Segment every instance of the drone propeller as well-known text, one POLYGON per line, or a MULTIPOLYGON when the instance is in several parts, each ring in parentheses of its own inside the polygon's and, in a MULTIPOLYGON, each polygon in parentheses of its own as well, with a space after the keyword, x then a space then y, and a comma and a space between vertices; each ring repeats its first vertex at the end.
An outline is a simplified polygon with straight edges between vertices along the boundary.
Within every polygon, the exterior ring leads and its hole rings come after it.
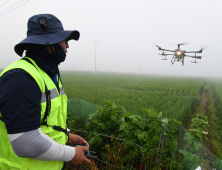
POLYGON ((198 50, 198 53, 202 53, 203 50, 207 48, 206 47, 202 47, 200 50, 199 52, 198 50))
MULTIPOLYGON (((188 45, 188 42, 183 42, 185 43, 180 43, 180 45, 188 45)), ((179 44, 178 43, 178 45, 179 45, 179 44)))
POLYGON ((155 46, 160 50, 162 50, 161 47, 155 44, 153 45, 155 46))
POLYGON ((188 45, 190 43, 186 42, 184 42, 179 44, 173 43, 170 44, 174 45, 188 45))
POLYGON ((180 49, 180 45, 185 45, 189 43, 185 42, 183 43, 177 44, 179 51, 180 49))

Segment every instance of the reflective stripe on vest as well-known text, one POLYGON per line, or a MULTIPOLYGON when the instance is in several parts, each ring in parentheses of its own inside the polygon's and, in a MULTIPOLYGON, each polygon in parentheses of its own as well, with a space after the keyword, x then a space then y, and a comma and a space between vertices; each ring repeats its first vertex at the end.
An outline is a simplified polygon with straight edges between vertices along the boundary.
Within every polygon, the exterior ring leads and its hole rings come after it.
MULTIPOLYGON (((53 99, 57 97, 58 97, 57 89, 56 88, 54 89, 49 90, 50 92, 50 98, 53 99)), ((41 103, 46 102, 46 95, 44 91, 42 94, 41 101, 41 103)), ((63 95, 65 94, 64 90, 61 86, 60 90, 60 94, 63 95)))
MULTIPOLYGON (((51 108, 50 113, 48 117, 47 123, 51 126, 53 125, 62 127, 64 129, 66 128, 67 106, 67 98, 63 89, 61 83, 59 83, 59 92, 54 83, 48 75, 44 71, 40 69, 32 59, 25 57, 31 61, 33 65, 21 59, 13 63, 6 68, 0 75, 0 77, 6 72, 10 70, 19 68, 24 70, 30 74, 34 79, 38 85, 40 89, 42 94, 41 101, 41 124, 43 120, 46 108, 46 103, 45 84, 50 92, 51 102, 51 108)), ((0 122, 0 137, 1 135, 0 141, 1 145, 0 146, 0 168, 5 170, 9 169, 34 170, 51 170, 49 169, 61 170, 62 166, 63 166, 63 162, 59 161, 41 161, 28 158, 22 158, 17 156, 14 152, 10 144, 10 143, 5 125, 1 120, 0 122)), ((40 127, 43 133, 44 133, 57 142, 62 144, 66 144, 68 138, 66 134, 55 130, 51 127, 49 127, 42 125, 40 127)), ((0 115, 1 118, 1 112, 0 115)))

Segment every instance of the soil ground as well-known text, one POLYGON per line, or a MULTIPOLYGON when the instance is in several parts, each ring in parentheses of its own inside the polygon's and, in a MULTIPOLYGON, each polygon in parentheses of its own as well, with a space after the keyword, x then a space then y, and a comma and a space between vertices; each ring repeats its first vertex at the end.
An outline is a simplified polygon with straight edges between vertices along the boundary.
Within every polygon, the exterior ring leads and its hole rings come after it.
MULTIPOLYGON (((209 105, 209 100, 207 92, 203 90, 200 95, 200 101, 198 105, 196 107, 191 113, 188 119, 184 122, 184 126, 187 130, 193 128, 189 126, 191 125, 191 122, 192 124, 191 120, 194 116, 195 118, 195 113, 202 113, 207 116, 208 116, 208 121, 209 119, 208 107, 209 105)), ((204 140, 203 138, 203 145, 208 149, 214 154, 216 155, 216 152, 214 146, 209 142, 212 136, 211 137, 211 132, 209 128, 208 127, 208 132, 209 132, 207 136, 206 135, 204 140)))

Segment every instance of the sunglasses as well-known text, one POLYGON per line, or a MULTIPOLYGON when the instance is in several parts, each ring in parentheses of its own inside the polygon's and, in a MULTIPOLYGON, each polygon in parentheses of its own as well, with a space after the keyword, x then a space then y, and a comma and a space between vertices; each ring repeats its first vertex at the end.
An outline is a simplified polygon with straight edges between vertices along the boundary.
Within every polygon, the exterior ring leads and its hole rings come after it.
POLYGON ((66 38, 65 43, 68 44, 69 39, 68 41, 66 38))

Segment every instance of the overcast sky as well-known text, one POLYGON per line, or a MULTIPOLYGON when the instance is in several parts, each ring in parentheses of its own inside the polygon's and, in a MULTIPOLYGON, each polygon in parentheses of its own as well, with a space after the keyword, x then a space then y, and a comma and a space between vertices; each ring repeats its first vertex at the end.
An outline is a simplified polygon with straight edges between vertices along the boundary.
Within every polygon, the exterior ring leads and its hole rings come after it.
POLYGON ((27 25, 27 21, 31 16, 42 13, 49 13, 54 15, 60 19, 63 24, 65 30, 77 30, 81 33, 79 41, 70 41, 66 61, 60 64, 60 70, 95 71, 95 53, 96 55, 96 71, 135 73, 139 74, 141 68, 141 73, 150 74, 211 77, 222 77, 222 19, 221 0, 119 0, 27 0, 0 0, 0 44, 1 48, 0 53, 1 59, 0 68, 4 68, 12 62, 20 58, 14 51, 14 46, 26 37, 27 25), (162 56, 158 55, 160 51, 152 44, 157 44, 163 48, 176 50, 176 44, 189 41, 188 45, 181 46, 181 50, 198 50, 202 47, 207 47, 202 54, 204 57, 196 64, 190 63, 195 59, 185 58, 184 67, 181 62, 176 62, 173 66, 170 61, 172 56, 167 56, 168 60, 162 60, 162 56))

